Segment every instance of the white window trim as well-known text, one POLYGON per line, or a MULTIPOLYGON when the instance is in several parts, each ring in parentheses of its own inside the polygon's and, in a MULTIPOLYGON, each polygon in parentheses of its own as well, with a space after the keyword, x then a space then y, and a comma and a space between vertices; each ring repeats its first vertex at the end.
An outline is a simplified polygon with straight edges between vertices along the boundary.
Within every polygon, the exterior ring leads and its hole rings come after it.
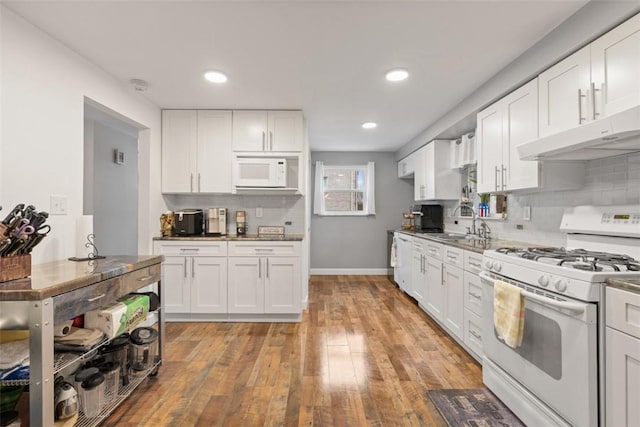
MULTIPOLYGON (((342 165, 336 164, 326 165, 321 161, 316 161, 315 167, 314 210, 314 214, 322 216, 368 216, 375 215, 375 165, 373 161, 363 165, 342 165), (364 198, 363 202, 364 206, 364 211, 360 212, 354 211, 326 211, 324 208, 324 179, 326 169, 357 169, 364 170, 364 198)), ((332 191, 341 191, 339 188, 332 191)), ((343 191, 354 191, 346 189, 343 191)))

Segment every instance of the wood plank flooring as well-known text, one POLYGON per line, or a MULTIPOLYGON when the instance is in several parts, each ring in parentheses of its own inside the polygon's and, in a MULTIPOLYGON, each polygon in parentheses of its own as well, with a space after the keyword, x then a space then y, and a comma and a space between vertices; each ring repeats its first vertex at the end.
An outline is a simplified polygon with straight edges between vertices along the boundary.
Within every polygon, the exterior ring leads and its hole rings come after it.
POLYGON ((112 426, 428 426, 446 426, 425 392, 432 389, 482 387, 481 367, 434 323, 416 304, 383 276, 312 276, 310 283, 309 305, 301 323, 168 323, 166 330, 165 358, 157 378, 147 379, 136 391, 103 425, 112 426))

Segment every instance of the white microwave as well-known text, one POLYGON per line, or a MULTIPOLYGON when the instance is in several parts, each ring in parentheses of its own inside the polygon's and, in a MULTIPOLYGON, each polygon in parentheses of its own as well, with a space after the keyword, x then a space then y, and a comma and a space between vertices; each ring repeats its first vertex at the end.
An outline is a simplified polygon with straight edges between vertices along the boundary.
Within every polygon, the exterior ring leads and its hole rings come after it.
POLYGON ((287 166, 286 159, 282 158, 247 158, 241 157, 236 159, 235 167, 234 186, 242 188, 285 188, 287 183, 287 166))

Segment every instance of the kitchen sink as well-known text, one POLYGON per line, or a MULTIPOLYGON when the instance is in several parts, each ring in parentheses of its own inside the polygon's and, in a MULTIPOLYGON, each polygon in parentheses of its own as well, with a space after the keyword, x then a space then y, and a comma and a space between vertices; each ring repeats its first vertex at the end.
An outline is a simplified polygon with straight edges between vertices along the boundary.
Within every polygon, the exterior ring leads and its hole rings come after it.
POLYGON ((474 235, 455 234, 449 233, 443 233, 443 234, 436 236, 439 238, 445 240, 485 240, 487 239, 474 235))

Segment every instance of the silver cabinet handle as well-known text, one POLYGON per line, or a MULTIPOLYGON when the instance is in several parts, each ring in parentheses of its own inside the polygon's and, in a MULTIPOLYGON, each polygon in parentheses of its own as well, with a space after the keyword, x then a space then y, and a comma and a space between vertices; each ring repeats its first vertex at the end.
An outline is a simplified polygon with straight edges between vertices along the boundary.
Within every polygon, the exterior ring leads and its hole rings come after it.
POLYGON ((442 276, 441 285, 444 286, 446 285, 446 268, 444 264, 442 267, 442 276))
POLYGON ((495 182, 495 189, 497 192, 498 188, 498 173, 499 171, 498 166, 495 166, 495 172, 494 176, 495 182))
POLYGON ((184 278, 188 277, 187 276, 187 260, 185 256, 184 261, 184 278))
POLYGON ((198 192, 202 191, 201 190, 201 175, 202 174, 198 173, 198 181, 197 179, 198 187, 198 192))
POLYGON ((593 114, 592 116, 594 121, 600 114, 601 113, 597 113, 596 108, 596 92, 601 92, 601 89, 596 89, 595 87, 595 83, 591 81, 591 92, 592 104, 593 114))
POLYGON ((476 333, 475 331, 471 330, 470 333, 472 335, 476 338, 481 341, 482 340, 482 336, 476 333))
POLYGON ((190 176, 190 192, 193 192, 193 173, 191 173, 190 176))
POLYGON ((480 268, 482 267, 481 263, 476 263, 469 261, 469 263, 470 265, 475 267, 480 268))
POLYGON ((584 117, 582 117, 582 98, 586 97, 586 95, 583 95, 581 89, 578 89, 578 111, 579 119, 578 124, 582 124, 583 121, 587 119, 584 117))
POLYGON ((180 251, 197 251, 195 252, 199 251, 199 248, 180 248, 180 251))
POLYGON ((480 300, 481 299, 481 295, 479 294, 477 294, 473 292, 469 292, 469 295, 476 299, 480 300))
POLYGON ((258 277, 260 278, 262 277, 261 272, 262 268, 262 264, 261 262, 262 258, 257 259, 259 260, 259 264, 258 277))
POLYGON ((267 251, 271 252, 275 250, 272 248, 255 248, 255 251, 267 251))
POLYGON ((195 276, 195 258, 192 257, 191 270, 191 277, 194 278, 195 276))
POLYGON ((265 147, 266 139, 266 134, 263 130, 262 133, 262 151, 267 151, 265 147))
POLYGON ((93 302, 98 300, 104 297, 105 297, 106 293, 105 295, 104 293, 97 296, 90 298, 87 299, 86 302, 93 302))
POLYGON ((266 278, 269 278, 269 258, 267 258, 266 261, 266 278))
POLYGON ((505 190, 506 188, 506 173, 507 169, 502 164, 501 177, 501 184, 502 190, 505 190))
POLYGON ((145 276, 137 279, 137 280, 143 282, 141 281, 145 281, 153 278, 153 276, 151 275, 147 275, 149 276, 145 276))
POLYGON ((273 132, 271 131, 269 132, 270 146, 270 151, 273 151, 273 132))

